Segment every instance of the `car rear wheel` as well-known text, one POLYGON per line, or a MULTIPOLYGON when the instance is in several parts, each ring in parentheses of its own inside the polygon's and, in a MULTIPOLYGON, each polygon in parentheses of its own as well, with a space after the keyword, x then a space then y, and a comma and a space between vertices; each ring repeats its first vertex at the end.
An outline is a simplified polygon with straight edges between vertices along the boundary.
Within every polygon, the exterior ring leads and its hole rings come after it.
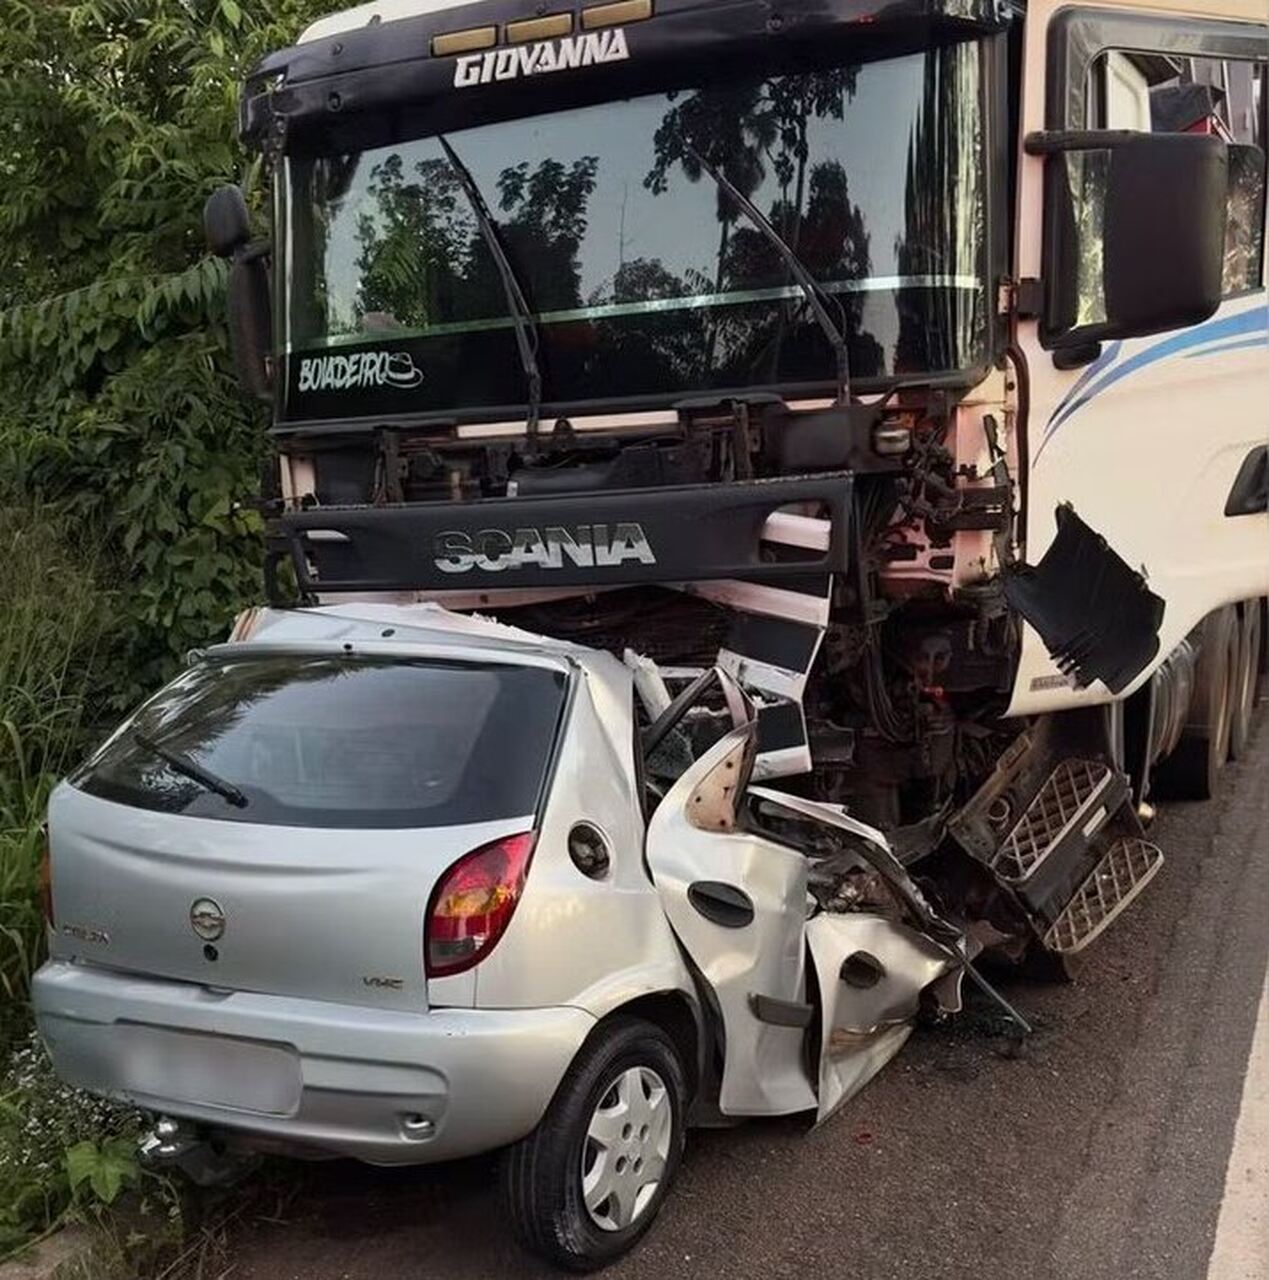
POLYGON ((684 1069, 677 1048, 661 1029, 642 1020, 618 1018, 600 1028, 574 1062, 537 1129, 506 1152, 503 1168, 504 1189, 514 1230, 526 1248, 560 1266, 581 1272, 602 1267, 629 1249, 651 1225, 675 1176, 684 1144, 686 1086, 684 1069))
POLYGON ((1262 630, 1264 606, 1260 599, 1244 602, 1242 610, 1238 667, 1233 690, 1230 737, 1230 755, 1234 758, 1241 758, 1249 741, 1257 697, 1261 663, 1261 649, 1264 639, 1262 630))

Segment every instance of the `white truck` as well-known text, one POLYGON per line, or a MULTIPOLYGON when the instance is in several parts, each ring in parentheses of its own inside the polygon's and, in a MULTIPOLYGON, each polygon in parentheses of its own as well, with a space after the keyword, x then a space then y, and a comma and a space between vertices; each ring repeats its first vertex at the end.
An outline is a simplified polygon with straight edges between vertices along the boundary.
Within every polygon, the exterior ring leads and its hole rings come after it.
POLYGON ((208 202, 210 241, 231 260, 231 310, 243 383, 273 404, 278 471, 270 509, 269 591, 282 600, 285 564, 301 600, 431 601, 688 671, 719 662, 760 701, 759 776, 799 776, 801 788, 893 833, 908 858, 1000 933, 996 951, 1058 965, 1112 919, 1161 862, 1139 821, 1157 792, 1206 796, 1249 736, 1269 588, 1269 324, 1264 271, 1267 24, 1253 0, 1139 4, 766 3, 640 0, 543 11, 505 3, 376 0, 323 19, 250 75, 241 126, 272 174, 272 238, 252 242, 242 197, 229 187, 208 202))

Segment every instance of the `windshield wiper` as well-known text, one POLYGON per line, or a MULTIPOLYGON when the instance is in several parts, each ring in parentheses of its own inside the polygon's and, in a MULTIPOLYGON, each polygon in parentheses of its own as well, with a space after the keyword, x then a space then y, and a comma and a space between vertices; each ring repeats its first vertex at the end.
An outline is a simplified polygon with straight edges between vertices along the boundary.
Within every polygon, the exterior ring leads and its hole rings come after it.
POLYGON ((688 150, 699 165, 734 201, 777 251, 804 294, 818 323, 836 356, 838 402, 846 406, 850 401, 850 377, 847 339, 829 312, 826 293, 791 247, 759 209, 694 147, 689 145, 688 150))
POLYGON ((499 237, 497 226, 481 193, 470 172, 443 135, 438 135, 438 141, 458 178, 496 265, 515 327, 517 345, 529 392, 526 431, 531 442, 537 437, 542 393, 542 380, 537 358, 538 334, 521 287, 499 237))
POLYGON ((199 765, 184 755, 164 747, 147 735, 134 730, 131 734, 132 739, 140 747, 164 761, 176 772, 198 783, 208 790, 220 795, 235 807, 244 808, 248 805, 248 798, 239 788, 199 765))

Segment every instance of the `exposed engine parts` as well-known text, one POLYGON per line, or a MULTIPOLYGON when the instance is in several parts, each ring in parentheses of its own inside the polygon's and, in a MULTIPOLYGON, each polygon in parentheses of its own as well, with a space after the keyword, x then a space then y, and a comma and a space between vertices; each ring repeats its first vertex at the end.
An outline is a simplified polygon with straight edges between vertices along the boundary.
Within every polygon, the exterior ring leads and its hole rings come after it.
MULTIPOLYGON (((696 688, 715 663, 753 701, 756 779, 786 778, 795 791, 885 832, 897 857, 976 944, 998 958, 1061 957, 1087 944, 1158 869, 1157 851, 1144 842, 1116 756, 1096 715, 1023 726, 1004 719, 1018 668, 1023 616, 1033 621, 1073 679, 1126 680, 1155 630, 1157 608, 1143 584, 1070 509, 1058 512, 1059 537, 1037 569, 1025 566, 1015 549, 1019 497, 1007 379, 997 374, 996 396, 959 404, 941 392, 893 392, 872 402, 794 407, 774 398, 686 402, 663 421, 626 434, 586 430, 566 419, 543 425, 531 443, 384 428, 373 447, 327 442, 289 460, 274 549, 293 558, 302 586, 312 594, 367 578, 391 560, 406 576, 381 583, 635 661, 649 729, 685 696, 693 705, 647 756, 650 785, 661 795, 728 723, 728 709, 696 688)), ((815 858, 809 888, 825 912, 883 909, 886 879, 842 847, 839 833, 815 858)), ((1166 667, 1163 694, 1148 727, 1152 759, 1176 739, 1189 669, 1182 654, 1166 667)), ((824 826, 801 840, 824 843, 824 826)))

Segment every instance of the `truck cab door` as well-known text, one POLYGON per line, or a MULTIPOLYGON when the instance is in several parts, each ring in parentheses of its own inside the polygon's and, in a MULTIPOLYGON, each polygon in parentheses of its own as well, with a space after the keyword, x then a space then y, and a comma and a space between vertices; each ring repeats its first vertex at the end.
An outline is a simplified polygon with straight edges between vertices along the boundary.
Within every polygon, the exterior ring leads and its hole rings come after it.
MULTIPOLYGON (((1078 196, 1077 222, 1101 228, 1105 209, 1087 197, 1098 188, 1075 160, 1026 149, 1025 138, 1047 132, 1106 130, 1145 135, 1212 131, 1210 125, 1166 109, 1172 89, 1201 89, 1203 79, 1227 86, 1221 97, 1253 104, 1269 80, 1264 26, 1233 18, 1218 20, 1181 13, 1138 15, 1121 8, 1071 5, 1064 0, 1034 0, 1026 11, 1019 130, 1014 279, 1035 282, 1037 301, 1019 317, 1015 344, 1027 371, 1027 396, 1024 557, 1033 566, 1056 544, 1065 503, 1128 567, 1145 570, 1149 591, 1165 603, 1154 655, 1121 692, 1131 692, 1213 609, 1269 593, 1269 513, 1259 504, 1240 505, 1239 476, 1265 446, 1265 406, 1269 401, 1269 293, 1264 264, 1266 141, 1263 111, 1227 111, 1233 129, 1225 261, 1219 307, 1211 318, 1121 337, 1105 336, 1092 324, 1053 334, 1041 314, 1055 286, 1058 236, 1045 236, 1045 211, 1059 193, 1078 196)), ((1109 691, 1100 679, 1076 688, 1033 626, 1025 628, 1009 716, 1024 716, 1105 702, 1109 691)), ((1098 269, 1077 277, 1078 314, 1099 317, 1098 269)), ((1139 225, 1148 230, 1155 212, 1142 202, 1139 225)), ((1097 261, 1104 266, 1104 244, 1098 231, 1097 261)))

